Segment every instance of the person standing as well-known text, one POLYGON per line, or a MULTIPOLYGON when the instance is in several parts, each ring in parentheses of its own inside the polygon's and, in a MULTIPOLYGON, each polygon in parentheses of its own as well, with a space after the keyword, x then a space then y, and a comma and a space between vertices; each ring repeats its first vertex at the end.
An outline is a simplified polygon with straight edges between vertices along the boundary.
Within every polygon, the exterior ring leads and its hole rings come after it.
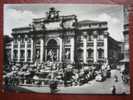
POLYGON ((53 79, 52 81, 51 79, 49 85, 50 91, 51 94, 58 92, 56 91, 58 86, 58 85, 57 81, 53 79))
POLYGON ((114 84, 112 87, 112 94, 115 95, 116 93, 116 88, 114 84))

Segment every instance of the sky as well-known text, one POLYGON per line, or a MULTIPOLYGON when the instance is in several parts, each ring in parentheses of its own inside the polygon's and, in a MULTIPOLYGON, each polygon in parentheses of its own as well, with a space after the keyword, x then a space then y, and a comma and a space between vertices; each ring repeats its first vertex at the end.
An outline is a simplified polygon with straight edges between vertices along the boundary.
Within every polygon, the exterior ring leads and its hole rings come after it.
POLYGON ((123 6, 121 5, 113 5, 105 4, 107 5, 97 4, 5 4, 4 7, 4 35, 10 35, 11 37, 12 28, 23 27, 28 26, 32 23, 32 19, 35 18, 39 18, 44 17, 46 16, 46 12, 48 11, 50 7, 54 7, 58 10, 60 11, 60 15, 70 15, 74 14, 77 15, 78 20, 90 20, 103 21, 107 21, 108 23, 108 31, 110 34, 110 36, 119 41, 122 41, 123 39, 123 33, 122 35, 124 22, 123 11, 123 6))

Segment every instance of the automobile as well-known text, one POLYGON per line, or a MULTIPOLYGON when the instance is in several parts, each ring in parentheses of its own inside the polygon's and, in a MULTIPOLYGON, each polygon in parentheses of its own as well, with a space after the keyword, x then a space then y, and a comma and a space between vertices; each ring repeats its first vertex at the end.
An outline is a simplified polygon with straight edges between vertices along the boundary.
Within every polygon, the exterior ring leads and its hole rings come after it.
POLYGON ((81 77, 79 80, 79 84, 82 85, 86 83, 86 82, 85 78, 81 77))
POLYGON ((104 81, 104 77, 100 74, 98 74, 95 78, 95 79, 97 82, 101 82, 104 81))

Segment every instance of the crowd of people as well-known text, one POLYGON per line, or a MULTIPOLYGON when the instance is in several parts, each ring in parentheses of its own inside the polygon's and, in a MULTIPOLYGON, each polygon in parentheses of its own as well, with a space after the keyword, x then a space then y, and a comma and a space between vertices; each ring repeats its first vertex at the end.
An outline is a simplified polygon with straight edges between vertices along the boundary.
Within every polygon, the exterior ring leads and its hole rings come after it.
MULTIPOLYGON (((9 63, 5 65, 4 66, 3 75, 4 81, 3 85, 4 83, 5 88, 9 89, 11 87, 24 85, 26 86, 30 86, 41 87, 46 86, 50 88, 50 92, 52 93, 56 93, 58 91, 58 87, 61 86, 65 87, 76 86, 80 86, 88 83, 92 80, 94 80, 100 82, 104 81, 108 78, 112 77, 111 75, 112 69, 119 70, 121 75, 121 79, 124 81, 122 82, 128 84, 129 82, 129 72, 127 68, 125 67, 119 66, 121 67, 117 68, 118 65, 117 64, 113 65, 114 64, 110 65, 108 63, 98 64, 93 64, 89 66, 89 65, 80 64, 80 66, 78 67, 73 64, 54 62, 56 61, 49 61, 41 63, 38 62, 40 61, 36 61, 34 64, 28 63, 27 64, 21 63, 9 63)), ((112 93, 112 94, 116 94, 117 88, 114 84, 111 89, 112 93)), ((116 83, 120 80, 117 75, 114 75, 114 83, 116 83)))
MULTIPOLYGON (((102 65, 80 66, 82 67, 79 69, 77 69, 74 65, 70 64, 64 64, 56 62, 52 62, 48 61, 43 63, 27 64, 14 64, 6 65, 4 68, 4 84, 7 86, 25 85, 45 86, 46 85, 50 87, 51 88, 56 88, 60 85, 65 87, 81 85, 88 83, 91 80, 95 79, 95 80, 100 82, 105 80, 111 76, 111 70, 110 65, 106 64, 106 63, 102 65)), ((117 82, 117 77, 115 77, 115 78, 117 82)), ((122 75, 124 72, 123 70, 122 75)))
POLYGON ((83 66, 79 69, 77 69, 71 64, 67 64, 64 66, 63 64, 55 62, 53 62, 47 61, 49 62, 34 64, 14 64, 6 65, 4 68, 4 74, 5 84, 9 85, 26 84, 45 85, 49 84, 49 80, 54 80, 58 81, 58 84, 61 84, 65 86, 80 85, 87 83, 90 80, 97 78, 97 80, 102 81, 107 77, 110 76, 110 68, 104 67, 101 69, 95 70, 97 69, 93 66, 83 66), (101 80, 100 78, 101 76, 101 80))

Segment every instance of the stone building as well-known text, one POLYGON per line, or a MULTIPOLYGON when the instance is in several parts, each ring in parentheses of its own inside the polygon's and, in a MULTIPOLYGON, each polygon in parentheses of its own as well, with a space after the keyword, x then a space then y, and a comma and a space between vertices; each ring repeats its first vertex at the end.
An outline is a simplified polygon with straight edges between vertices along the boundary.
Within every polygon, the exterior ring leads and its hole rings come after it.
POLYGON ((109 62, 110 64, 112 57, 113 59, 114 55, 117 60, 119 59, 119 52, 120 48, 117 41, 110 37, 108 31, 107 22, 103 21, 98 21, 86 20, 78 21, 78 20, 76 15, 65 15, 63 16, 59 15, 59 11, 54 8, 50 8, 50 10, 46 13, 46 17, 34 19, 30 25, 26 27, 21 27, 12 29, 12 32, 13 40, 11 43, 11 56, 12 62, 18 63, 22 62, 23 63, 34 63, 37 61, 41 62, 40 63, 48 61, 64 63, 69 63, 74 64, 78 63, 89 64, 109 62))
POLYGON ((121 61, 121 63, 124 63, 122 64, 126 66, 123 66, 127 68, 129 67, 129 25, 128 18, 129 10, 128 12, 129 8, 128 10, 128 5, 126 5, 122 8, 125 8, 123 9, 124 11, 124 27, 123 25, 124 29, 123 34, 124 39, 123 44, 123 51, 124 57, 121 61))

